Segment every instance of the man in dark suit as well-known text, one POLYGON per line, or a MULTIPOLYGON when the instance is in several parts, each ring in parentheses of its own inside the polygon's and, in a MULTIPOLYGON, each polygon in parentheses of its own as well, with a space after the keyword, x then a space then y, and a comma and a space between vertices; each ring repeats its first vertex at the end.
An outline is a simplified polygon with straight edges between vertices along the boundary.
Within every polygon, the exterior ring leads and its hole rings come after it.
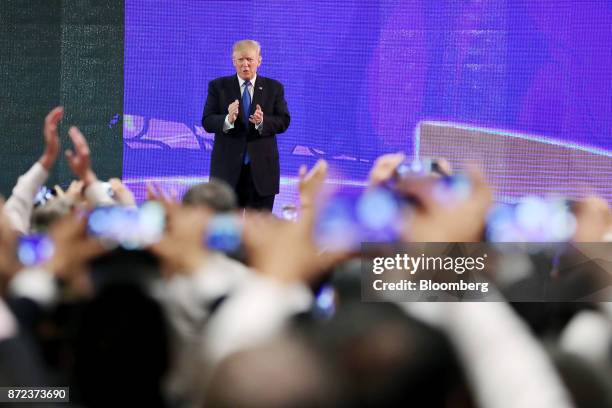
POLYGON ((202 121, 205 130, 210 133, 216 133, 211 160, 210 176, 227 182, 236 191, 239 207, 272 210, 275 196, 279 191, 280 170, 276 134, 284 132, 289 126, 290 118, 282 84, 275 80, 257 75, 257 70, 261 63, 261 49, 258 42, 251 40, 242 40, 234 44, 232 56, 233 64, 236 70, 236 75, 218 78, 209 83, 207 99, 205 104, 202 121))

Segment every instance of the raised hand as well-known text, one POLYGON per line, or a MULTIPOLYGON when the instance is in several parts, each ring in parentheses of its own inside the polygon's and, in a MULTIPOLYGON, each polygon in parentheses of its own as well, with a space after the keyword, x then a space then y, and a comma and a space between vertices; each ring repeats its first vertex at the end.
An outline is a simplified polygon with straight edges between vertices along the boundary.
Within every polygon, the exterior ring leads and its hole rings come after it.
POLYGON ((336 252, 321 252, 315 245, 312 239, 312 222, 302 217, 296 222, 280 220, 269 214, 255 213, 248 213, 245 219, 243 236, 251 264, 257 271, 270 278, 283 282, 290 282, 301 281, 305 283, 311 283, 316 280, 331 267, 348 258, 351 254, 336 252))
POLYGON ((262 123, 264 118, 264 115, 260 105, 258 104, 257 103, 255 112, 249 118, 249 122, 254 123, 252 124, 258 125, 262 123))
POLYGON ((79 201, 82 195, 84 184, 81 180, 73 180, 65 192, 59 185, 55 185, 54 188, 58 197, 61 198, 66 198, 70 200, 75 203, 79 201))
POLYGON ((399 152, 399 153, 386 154, 377 158, 369 174, 369 185, 372 187, 377 186, 386 182, 393 178, 399 165, 404 161, 406 157, 404 153, 399 152))
POLYGON ((188 274, 194 272, 206 258, 208 251, 202 243, 202 240, 210 215, 197 209, 184 207, 175 202, 163 202, 167 217, 166 230, 161 240, 150 247, 152 251, 162 262, 164 276, 170 277, 178 273, 188 274))
POLYGON ((300 204, 303 209, 313 205, 326 179, 328 166, 327 162, 323 159, 319 159, 309 172, 306 166, 302 165, 299 170, 299 190, 300 204))
POLYGON ((72 172, 84 182, 85 187, 98 180, 95 174, 92 170, 91 165, 90 150, 85 138, 78 128, 73 126, 69 131, 69 135, 72 141, 74 147, 74 151, 68 150, 65 151, 65 155, 72 172))
POLYGON ((158 201, 164 205, 171 204, 177 204, 179 200, 178 199, 178 194, 175 189, 171 189, 170 192, 166 192, 159 183, 148 182, 146 185, 146 197, 147 201, 158 201))
POLYGON ((61 120, 64 112, 64 107, 58 106, 48 113, 45 119, 43 132, 45 145, 45 149, 39 161, 40 164, 48 171, 51 169, 58 157, 60 147, 60 143, 58 133, 58 124, 61 120))
POLYGON ((408 214, 404 231, 404 239, 413 242, 480 242, 485 227, 486 217, 492 204, 492 192, 483 175, 477 167, 471 166, 466 170, 470 185, 470 192, 468 196, 442 202, 435 190, 440 186, 438 177, 433 176, 412 178, 404 180, 398 188, 399 192, 411 198, 415 203, 412 209, 408 214))
POLYGON ((136 206, 136 201, 132 192, 119 178, 112 178, 108 180, 108 181, 111 186, 115 198, 117 202, 123 205, 132 206, 136 206))
POLYGON ((590 196, 575 202, 572 208, 576 221, 576 229, 573 238, 574 242, 601 242, 612 228, 612 212, 607 202, 599 196, 590 196))
POLYGON ((231 103, 228 107, 228 120, 230 124, 233 124, 237 118, 239 114, 239 101, 236 99, 235 101, 231 103))
POLYGON ((47 265, 48 269, 57 277, 66 281, 68 286, 81 292, 86 286, 87 276, 84 272, 87 270, 86 266, 90 260, 103 254, 108 251, 98 240, 87 233, 87 219, 76 214, 68 214, 54 224, 49 231, 54 244, 54 252, 53 256, 47 265))

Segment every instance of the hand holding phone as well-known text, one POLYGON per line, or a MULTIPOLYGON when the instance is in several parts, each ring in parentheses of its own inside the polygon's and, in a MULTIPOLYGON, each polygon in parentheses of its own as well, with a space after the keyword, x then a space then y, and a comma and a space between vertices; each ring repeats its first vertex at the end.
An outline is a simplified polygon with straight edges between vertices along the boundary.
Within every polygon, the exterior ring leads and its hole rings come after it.
POLYGON ((30 267, 42 264, 50 260, 54 253, 54 246, 52 241, 46 234, 34 234, 22 236, 19 240, 17 250, 18 259, 25 267, 30 267))
POLYGON ((394 193, 386 189, 378 188, 362 192, 341 192, 331 197, 322 207, 315 223, 314 236, 315 242, 319 248, 334 251, 354 251, 359 249, 362 242, 392 242, 399 239, 401 227, 401 204, 394 193))
POLYGON ((89 233, 98 238, 107 246, 121 246, 126 249, 141 249, 161 240, 165 225, 165 212, 163 206, 157 202, 150 201, 144 204, 139 208, 118 206, 108 206, 95 208, 89 215, 87 224, 89 233))

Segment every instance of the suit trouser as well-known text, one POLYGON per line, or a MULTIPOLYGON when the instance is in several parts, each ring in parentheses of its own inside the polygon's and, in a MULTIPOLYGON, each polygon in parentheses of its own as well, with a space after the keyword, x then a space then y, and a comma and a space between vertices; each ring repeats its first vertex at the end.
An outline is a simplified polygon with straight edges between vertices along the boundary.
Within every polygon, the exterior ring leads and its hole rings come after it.
POLYGON ((258 193, 254 183, 250 163, 242 165, 239 179, 236 189, 239 208, 245 208, 272 211, 275 199, 275 195, 262 196, 258 193))

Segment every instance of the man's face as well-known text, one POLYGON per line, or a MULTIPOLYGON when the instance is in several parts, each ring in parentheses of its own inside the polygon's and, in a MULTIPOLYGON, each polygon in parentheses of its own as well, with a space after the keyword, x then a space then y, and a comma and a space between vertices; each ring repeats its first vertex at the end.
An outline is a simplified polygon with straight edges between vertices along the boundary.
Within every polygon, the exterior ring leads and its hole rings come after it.
POLYGON ((261 64, 261 57, 258 53, 256 49, 252 48, 244 48, 246 49, 239 50, 233 53, 233 63, 237 73, 242 79, 247 80, 251 80, 255 76, 257 69, 261 64))

